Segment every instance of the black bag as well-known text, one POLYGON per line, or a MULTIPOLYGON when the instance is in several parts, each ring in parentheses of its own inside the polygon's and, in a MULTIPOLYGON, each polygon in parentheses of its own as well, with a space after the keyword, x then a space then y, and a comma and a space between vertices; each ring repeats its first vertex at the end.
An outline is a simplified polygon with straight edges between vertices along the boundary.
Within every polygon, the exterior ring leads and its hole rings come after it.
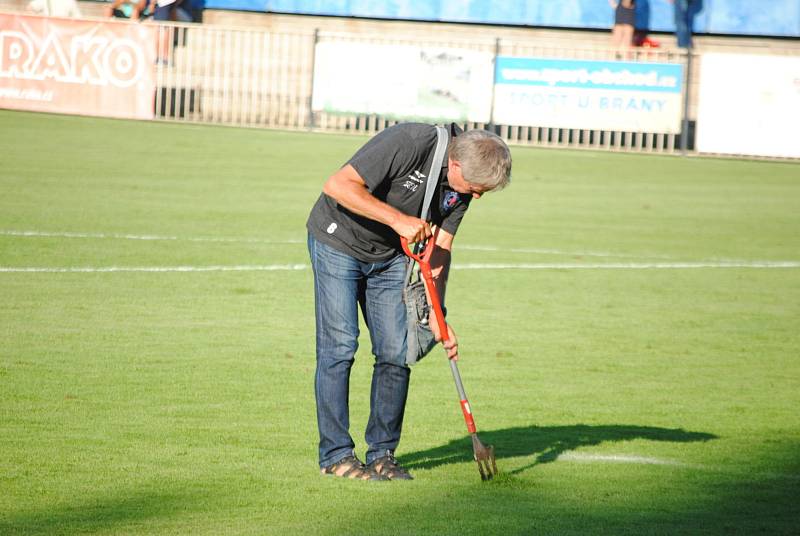
MULTIPOLYGON (((429 353, 437 343, 429 326, 430 314, 430 306, 427 300, 424 284, 418 271, 414 272, 414 261, 409 258, 406 274, 403 298, 406 306, 407 318, 407 350, 406 363, 410 366, 415 364, 429 353)), ((421 211, 420 218, 429 221, 429 209, 432 197, 438 183, 444 155, 448 142, 448 133, 445 128, 437 126, 437 144, 431 168, 427 180, 425 196, 421 211)))

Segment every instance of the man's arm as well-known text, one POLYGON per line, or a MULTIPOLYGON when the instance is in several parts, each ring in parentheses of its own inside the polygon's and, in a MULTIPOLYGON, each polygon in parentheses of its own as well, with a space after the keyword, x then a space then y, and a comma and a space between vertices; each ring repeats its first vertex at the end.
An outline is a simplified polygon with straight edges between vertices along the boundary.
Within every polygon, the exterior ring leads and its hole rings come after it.
POLYGON ((445 293, 451 260, 451 253, 454 236, 446 231, 439 229, 437 235, 435 246, 431 256, 430 262, 435 285, 440 299, 440 303, 444 304, 445 293))
POLYGON ((411 243, 423 240, 431 236, 430 225, 422 219, 407 215, 374 197, 368 190, 365 182, 352 165, 347 164, 329 178, 323 186, 323 192, 354 213, 385 224, 392 228, 397 234, 405 238, 411 243))
MULTIPOLYGON (((434 286, 439 297, 439 301, 444 308, 444 301, 447 281, 449 274, 452 247, 454 236, 440 228, 436 234, 436 241, 434 249, 431 255, 430 264, 434 282, 434 286)), ((448 342, 444 344, 445 348, 450 359, 458 359, 458 344, 455 332, 453 330, 451 325, 447 322, 448 338, 448 342)), ((441 340, 436 317, 436 313, 431 309, 431 316, 429 324, 435 336, 436 340, 441 340)))

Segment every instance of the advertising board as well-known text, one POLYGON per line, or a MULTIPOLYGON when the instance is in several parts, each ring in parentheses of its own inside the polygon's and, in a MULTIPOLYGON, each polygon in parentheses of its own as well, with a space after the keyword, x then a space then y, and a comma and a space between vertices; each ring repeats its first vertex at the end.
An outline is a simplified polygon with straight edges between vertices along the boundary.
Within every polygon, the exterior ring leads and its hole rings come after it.
POLYGON ((0 108, 126 118, 151 119, 154 113, 154 65, 156 57, 156 27, 151 25, 109 21, 105 22, 75 20, 11 14, 0 14, 0 108))
POLYGON ((678 64, 507 57, 497 58, 493 121, 498 124, 547 127, 661 133, 676 133, 680 131, 682 108, 683 65, 678 64))

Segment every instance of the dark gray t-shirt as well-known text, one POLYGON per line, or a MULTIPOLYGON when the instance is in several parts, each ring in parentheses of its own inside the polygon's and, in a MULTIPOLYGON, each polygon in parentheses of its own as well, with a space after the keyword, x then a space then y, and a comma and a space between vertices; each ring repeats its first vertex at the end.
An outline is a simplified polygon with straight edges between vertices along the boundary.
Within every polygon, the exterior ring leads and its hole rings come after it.
MULTIPOLYGON (((427 177, 431 167, 437 139, 435 126, 417 123, 405 123, 393 126, 379 133, 363 146, 348 162, 364 180, 370 193, 380 200, 408 215, 419 216, 424 199, 427 177)), ((308 231, 318 240, 363 262, 380 262, 397 255, 401 250, 399 237, 389 226, 351 212, 323 193, 314 205, 307 222, 308 231)), ((455 234, 471 199, 470 194, 460 194, 451 189, 447 181, 447 154, 431 204, 431 222, 451 234, 455 234)), ((452 123, 449 128, 451 139, 463 131, 452 123)))

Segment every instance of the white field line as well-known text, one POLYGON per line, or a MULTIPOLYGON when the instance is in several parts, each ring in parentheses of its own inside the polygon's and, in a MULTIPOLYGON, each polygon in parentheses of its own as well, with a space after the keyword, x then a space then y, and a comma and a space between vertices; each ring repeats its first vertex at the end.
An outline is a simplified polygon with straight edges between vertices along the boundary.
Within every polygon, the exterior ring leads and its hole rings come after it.
MULTIPOLYGON (((98 239, 117 239, 147 241, 173 241, 231 243, 244 243, 286 245, 304 244, 305 240, 296 239, 276 240, 248 237, 186 237, 163 235, 152 235, 101 233, 55 232, 28 230, 0 230, 0 236, 39 237, 98 239)), ((619 258, 642 259, 660 259, 664 260, 675 259, 674 256, 652 253, 630 254, 601 251, 580 250, 572 251, 548 248, 502 248, 494 246, 461 244, 457 248, 463 250, 506 253, 537 254, 579 257, 619 258)), ((720 258, 704 259, 709 262, 729 263, 749 262, 742 259, 720 258)))
MULTIPOLYGON (((97 239, 117 239, 151 241, 178 241, 201 242, 242 243, 283 244, 302 244, 306 241, 292 239, 280 241, 259 238, 235 237, 186 237, 155 235, 121 234, 37 231, 33 230, 0 230, 0 235, 6 236, 29 237, 43 237, 97 239)), ((588 257, 617 258, 649 258, 670 259, 674 257, 662 255, 646 254, 640 255, 593 251, 571 251, 542 248, 501 248, 492 246, 476 245, 459 245, 459 249, 464 250, 521 253, 526 253, 588 257)))
MULTIPOLYGON (((644 269, 723 269, 728 268, 773 269, 800 268, 800 262, 792 261, 753 261, 755 262, 721 263, 700 262, 696 263, 611 263, 589 264, 566 263, 516 264, 454 264, 452 269, 459 270, 572 270, 625 269, 629 270, 644 269)), ((301 271, 311 268, 306 264, 276 264, 272 265, 223 265, 201 266, 150 266, 130 267, 118 266, 96 267, 0 267, 0 273, 92 273, 115 272, 224 272, 228 271, 245 272, 270 271, 301 271)))
MULTIPOLYGON (((471 245, 459 244, 457 249, 462 250, 509 253, 524 253, 581 257, 589 257, 631 259, 650 259, 675 260, 676 256, 651 253, 631 254, 587 250, 571 251, 543 248, 501 248, 493 246, 471 245)), ((722 263, 730 263, 734 264, 752 262, 745 259, 718 257, 705 258, 699 262, 722 263)))
MULTIPOLYGON (((582 263, 477 263, 455 264, 452 268, 468 270, 536 270, 559 269, 563 270, 584 269, 690 269, 715 268, 800 268, 800 261, 752 261, 737 259, 708 259, 694 262, 582 263)), ((44 237, 162 241, 212 242, 225 243, 302 244, 303 240, 292 239, 284 240, 272 240, 260 238, 236 237, 187 237, 155 235, 61 232, 53 232, 29 230, 0 230, 0 235, 24 237, 44 237)), ((26 268, 0 267, 0 272, 181 272, 226 271, 273 271, 306 269, 307 265, 293 265, 180 267, 104 267, 26 268)), ((538 248, 501 248, 493 246, 471 245, 460 245, 459 249, 478 251, 487 251, 609 258, 651 258, 669 260, 675 257, 653 254, 637 255, 598 251, 572 251, 538 248)))
POLYGON ((465 250, 491 252, 516 253, 527 253, 551 255, 561 255, 583 257, 618 258, 644 258, 667 259, 673 259, 674 257, 666 255, 650 254, 623 254, 610 252, 594 251, 568 251, 555 249, 541 248, 501 248, 493 246, 473 245, 460 244, 456 247, 460 250, 465 250))
MULTIPOLYGON (((246 237, 184 237, 164 235, 153 235, 65 232, 55 232, 28 230, 0 230, 0 236, 35 237, 75 238, 92 239, 116 239, 150 241, 174 241, 232 243, 246 243, 284 245, 305 244, 304 240, 294 239, 280 240, 246 237)), ((461 244, 457 248, 463 250, 491 252, 552 255, 580 257, 618 258, 641 259, 658 259, 667 260, 674 259, 674 256, 649 253, 637 254, 629 254, 588 250, 574 251, 546 248, 502 248, 494 246, 461 244)), ((740 259, 712 258, 704 260, 713 263, 739 263, 748 261, 740 259)))
POLYGON ((294 271, 307 270, 310 265, 302 264, 286 264, 284 265, 239 265, 195 266, 151 267, 124 267, 120 266, 96 267, 0 267, 0 272, 17 273, 99 273, 122 272, 154 272, 158 273, 169 272, 223 272, 234 271, 241 272, 264 271, 294 271))
POLYGON ((632 455, 602 455, 584 454, 571 452, 559 455, 557 459, 562 461, 591 462, 625 463, 632 464, 655 465, 676 466, 687 467, 691 465, 679 461, 632 455))
POLYGON ((151 241, 177 241, 200 242, 241 243, 286 244, 302 244, 306 241, 298 240, 273 240, 257 238, 213 237, 186 237, 155 235, 119 234, 93 233, 60 232, 24 231, 6 230, 0 230, 0 235, 7 236, 30 237, 84 238, 93 239, 117 239, 151 241))
POLYGON ((800 480, 800 474, 792 473, 758 472, 753 472, 746 469, 740 470, 722 466, 698 464, 692 464, 674 460, 632 455, 602 455, 568 452, 558 456, 557 460, 582 463, 613 463, 668 466, 735 475, 745 475, 749 477, 795 480, 800 480))
POLYGON ((559 269, 563 270, 586 269, 691 269, 714 268, 756 268, 760 269, 773 268, 800 268, 800 261, 726 261, 718 262, 703 261, 699 262, 662 262, 640 263, 478 263, 454 264, 453 269, 474 270, 536 270, 559 269))

